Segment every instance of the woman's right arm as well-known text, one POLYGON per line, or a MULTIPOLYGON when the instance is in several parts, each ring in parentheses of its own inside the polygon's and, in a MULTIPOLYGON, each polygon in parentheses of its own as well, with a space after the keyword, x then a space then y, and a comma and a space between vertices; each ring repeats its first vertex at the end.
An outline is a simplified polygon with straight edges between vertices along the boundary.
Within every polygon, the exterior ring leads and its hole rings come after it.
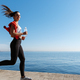
POLYGON ((10 31, 11 37, 24 35, 27 35, 27 32, 19 33, 15 33, 15 29, 13 25, 11 25, 11 27, 10 31))

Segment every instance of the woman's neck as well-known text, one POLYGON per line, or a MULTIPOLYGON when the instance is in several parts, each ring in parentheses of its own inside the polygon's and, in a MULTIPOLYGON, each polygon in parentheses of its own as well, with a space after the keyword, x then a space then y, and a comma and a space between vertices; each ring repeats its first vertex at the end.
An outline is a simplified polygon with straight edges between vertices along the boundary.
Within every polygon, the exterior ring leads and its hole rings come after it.
POLYGON ((18 24, 18 21, 13 20, 17 23, 15 24, 18 24))
POLYGON ((13 20, 16 22, 16 26, 18 27, 18 21, 13 20))

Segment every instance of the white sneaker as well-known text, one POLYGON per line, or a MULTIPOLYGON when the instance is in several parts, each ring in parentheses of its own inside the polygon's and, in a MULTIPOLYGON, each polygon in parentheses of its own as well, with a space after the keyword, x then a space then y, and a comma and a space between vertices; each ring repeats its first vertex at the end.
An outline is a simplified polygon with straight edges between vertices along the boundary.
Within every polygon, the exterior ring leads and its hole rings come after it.
POLYGON ((25 77, 23 78, 19 79, 21 80, 33 80, 31 78, 25 77))

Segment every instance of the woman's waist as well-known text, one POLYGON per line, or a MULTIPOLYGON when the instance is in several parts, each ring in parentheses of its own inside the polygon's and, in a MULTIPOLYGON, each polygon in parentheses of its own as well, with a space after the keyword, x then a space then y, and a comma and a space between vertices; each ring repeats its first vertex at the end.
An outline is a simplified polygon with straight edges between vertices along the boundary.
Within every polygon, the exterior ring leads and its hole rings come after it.
POLYGON ((14 36, 13 40, 21 40, 21 38, 16 39, 14 36))
POLYGON ((21 43, 21 39, 20 38, 16 39, 15 36, 12 41, 12 43, 16 43, 14 44, 18 43, 21 43))

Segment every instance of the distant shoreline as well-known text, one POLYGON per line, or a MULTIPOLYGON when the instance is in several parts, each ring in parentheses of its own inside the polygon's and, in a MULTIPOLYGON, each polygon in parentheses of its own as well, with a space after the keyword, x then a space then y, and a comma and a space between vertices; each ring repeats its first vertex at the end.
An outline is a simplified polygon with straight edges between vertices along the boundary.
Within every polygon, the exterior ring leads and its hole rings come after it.
MULTIPOLYGON (((26 52, 80 52, 80 51, 23 51, 26 52)), ((11 52, 9 51, 0 51, 1 52, 11 52)))

